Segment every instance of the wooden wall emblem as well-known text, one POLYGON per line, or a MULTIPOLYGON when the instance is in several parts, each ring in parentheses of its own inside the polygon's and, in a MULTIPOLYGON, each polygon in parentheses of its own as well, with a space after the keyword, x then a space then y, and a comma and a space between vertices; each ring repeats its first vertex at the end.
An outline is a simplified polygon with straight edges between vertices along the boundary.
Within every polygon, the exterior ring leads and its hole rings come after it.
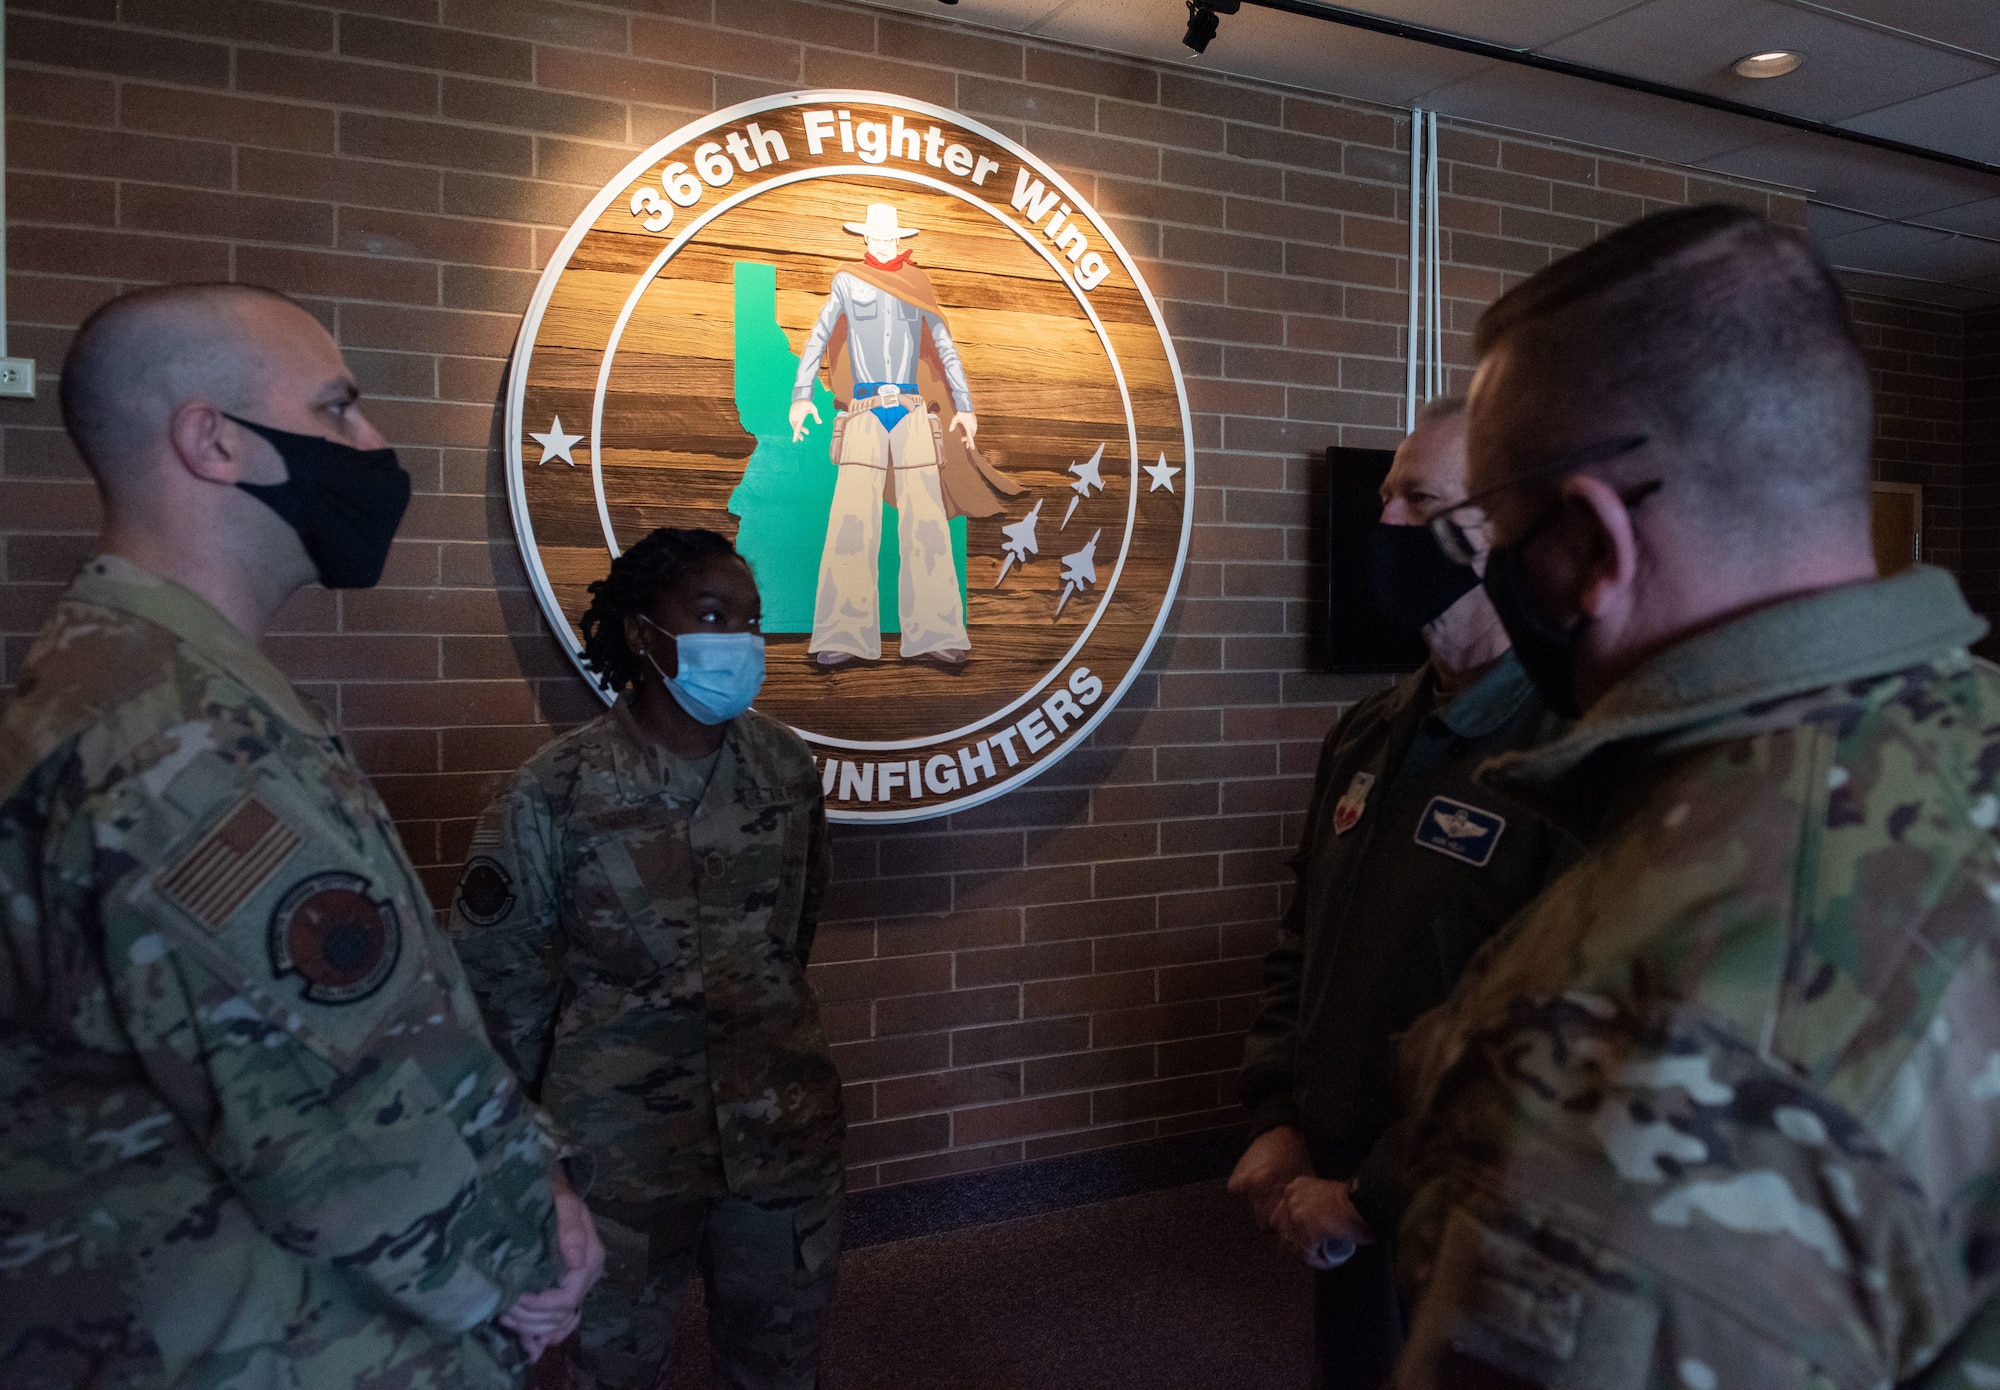
POLYGON ((1016 143, 948 111, 880 92, 808 91, 743 103, 681 129, 632 162, 591 201, 552 257, 524 320, 511 368, 506 441, 510 501, 527 569, 546 616, 575 659, 586 588, 621 550, 657 526, 707 526, 732 537, 755 571, 763 594, 769 675, 756 707, 794 727, 813 746, 834 819, 912 820, 966 808, 1021 785, 1085 742, 1136 677, 1165 621, 1185 558, 1193 511, 1191 428, 1181 374, 1155 302, 1111 230, 1077 190, 1016 143))

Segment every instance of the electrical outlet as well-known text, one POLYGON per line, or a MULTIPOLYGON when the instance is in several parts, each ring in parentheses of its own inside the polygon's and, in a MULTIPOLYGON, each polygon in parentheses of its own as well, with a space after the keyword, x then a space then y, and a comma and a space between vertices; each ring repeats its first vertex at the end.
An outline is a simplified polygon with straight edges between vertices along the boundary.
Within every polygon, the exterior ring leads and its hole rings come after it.
POLYGON ((35 375, 36 365, 34 359, 10 358, 0 358, 0 398, 18 398, 33 399, 35 395, 35 375))

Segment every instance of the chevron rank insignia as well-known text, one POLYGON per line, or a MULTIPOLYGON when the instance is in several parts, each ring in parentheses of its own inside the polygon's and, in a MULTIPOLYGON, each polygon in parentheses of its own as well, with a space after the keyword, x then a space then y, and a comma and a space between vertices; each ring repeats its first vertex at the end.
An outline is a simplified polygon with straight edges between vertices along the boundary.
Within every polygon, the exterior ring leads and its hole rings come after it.
POLYGON ((1416 843, 1476 867, 1484 867, 1490 862, 1507 822, 1503 816, 1442 796, 1437 796, 1430 801, 1419 821, 1415 836, 1416 843))

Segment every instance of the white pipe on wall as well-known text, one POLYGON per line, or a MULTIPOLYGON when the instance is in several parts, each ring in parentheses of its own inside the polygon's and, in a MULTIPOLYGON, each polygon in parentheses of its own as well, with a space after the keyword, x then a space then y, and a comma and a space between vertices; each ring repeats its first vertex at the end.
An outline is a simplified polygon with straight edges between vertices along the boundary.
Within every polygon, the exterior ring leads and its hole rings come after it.
POLYGON ((1408 212, 1410 221, 1409 245, 1408 316, 1406 339, 1406 393, 1403 420, 1406 433, 1414 429, 1419 375, 1419 305, 1422 294, 1420 233, 1425 186, 1423 178, 1424 112, 1413 109, 1410 134, 1410 170, 1408 212))

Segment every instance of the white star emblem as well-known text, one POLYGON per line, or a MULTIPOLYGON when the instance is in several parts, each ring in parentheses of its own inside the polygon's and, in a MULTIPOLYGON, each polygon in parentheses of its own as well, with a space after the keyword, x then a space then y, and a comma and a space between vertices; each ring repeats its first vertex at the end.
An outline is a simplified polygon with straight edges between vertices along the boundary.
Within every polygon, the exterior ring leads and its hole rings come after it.
POLYGON ((1163 452, 1157 463, 1146 467, 1142 470, 1152 478, 1152 484, 1148 491, 1157 491, 1163 486, 1170 492, 1176 491, 1173 480, 1176 474, 1182 470, 1177 466, 1168 465, 1163 452))
POLYGON ((531 432, 530 437, 542 445, 543 452, 541 458, 537 460, 538 465, 546 462, 553 458, 559 459, 574 468, 575 463, 571 453, 572 447, 584 437, 580 434, 565 434, 559 416, 555 416, 550 432, 542 433, 531 432))

